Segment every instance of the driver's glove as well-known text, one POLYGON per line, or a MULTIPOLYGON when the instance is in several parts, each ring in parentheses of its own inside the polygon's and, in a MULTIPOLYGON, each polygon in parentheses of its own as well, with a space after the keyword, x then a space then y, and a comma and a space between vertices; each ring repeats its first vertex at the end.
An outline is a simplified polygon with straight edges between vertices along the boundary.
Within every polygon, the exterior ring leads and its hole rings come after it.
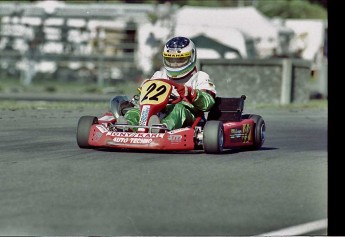
POLYGON ((186 98, 189 102, 193 103, 194 102, 196 98, 198 93, 197 90, 183 84, 182 85, 175 82, 171 80, 168 80, 168 83, 175 87, 175 88, 180 96, 183 98, 186 98))

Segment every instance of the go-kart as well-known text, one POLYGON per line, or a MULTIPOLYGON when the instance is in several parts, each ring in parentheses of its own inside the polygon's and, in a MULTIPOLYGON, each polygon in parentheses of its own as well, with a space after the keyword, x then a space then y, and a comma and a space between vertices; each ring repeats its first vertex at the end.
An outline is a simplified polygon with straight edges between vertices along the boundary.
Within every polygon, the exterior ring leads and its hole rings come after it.
POLYGON ((192 125, 173 130, 169 130, 162 124, 151 123, 150 118, 160 112, 169 104, 174 104, 179 102, 184 98, 173 96, 173 86, 169 84, 169 80, 159 79, 161 80, 150 80, 142 86, 140 96, 137 96, 130 100, 125 96, 116 96, 110 100, 110 110, 101 116, 83 116, 79 118, 76 137, 79 148, 103 148, 124 149, 155 150, 180 151, 183 150, 198 150, 202 149, 207 153, 215 154, 222 153, 224 149, 235 149, 256 150, 261 148, 265 140, 265 122, 260 115, 252 114, 242 114, 246 97, 245 94, 238 98, 215 97, 216 103, 208 113, 202 113, 197 117, 192 125), (123 122, 119 120, 130 109, 135 106, 139 106, 140 110, 140 119, 138 125, 132 125, 123 122))

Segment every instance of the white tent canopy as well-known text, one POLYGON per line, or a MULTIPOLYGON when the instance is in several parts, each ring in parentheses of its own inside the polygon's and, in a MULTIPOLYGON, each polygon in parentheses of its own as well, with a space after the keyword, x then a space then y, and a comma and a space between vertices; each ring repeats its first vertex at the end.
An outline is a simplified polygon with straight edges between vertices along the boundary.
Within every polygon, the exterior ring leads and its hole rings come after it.
MULTIPOLYGON (((231 38, 232 34, 234 34, 234 29, 245 34, 255 39, 258 52, 261 57, 269 56, 273 51, 273 49, 279 48, 279 43, 278 39, 279 33, 278 29, 270 22, 270 20, 263 15, 254 7, 230 8, 216 8, 196 7, 184 6, 176 14, 176 33, 179 33, 179 28, 189 28, 191 32, 198 31, 202 28, 205 33, 209 31, 215 31, 222 32, 222 35, 217 36, 219 41, 225 41, 225 38, 231 38)), ((229 42, 228 46, 236 47, 229 42)), ((240 48, 238 49, 242 52, 240 48)))
MULTIPOLYGON (((201 34, 213 39, 218 42, 227 46, 232 47, 238 50, 243 58, 247 58, 247 53, 246 49, 245 38, 241 32, 237 30, 232 28, 227 28, 226 33, 220 28, 212 28, 202 25, 197 25, 192 27, 188 25, 182 25, 175 28, 175 36, 183 36, 191 38, 195 37, 201 34)), ((203 58, 202 54, 198 54, 199 58, 203 58)), ((199 49, 198 47, 198 51, 202 51, 199 49)))

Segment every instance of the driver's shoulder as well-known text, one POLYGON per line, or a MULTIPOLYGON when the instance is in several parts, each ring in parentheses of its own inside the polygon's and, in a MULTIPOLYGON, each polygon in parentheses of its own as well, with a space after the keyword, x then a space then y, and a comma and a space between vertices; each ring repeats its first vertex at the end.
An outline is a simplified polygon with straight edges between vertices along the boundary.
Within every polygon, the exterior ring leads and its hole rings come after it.
POLYGON ((166 79, 168 78, 166 73, 164 73, 166 72, 162 70, 160 71, 156 71, 151 78, 152 79, 157 79, 166 78, 166 79))
POLYGON ((198 79, 203 80, 208 79, 210 78, 209 74, 203 71, 199 71, 194 75, 196 79, 198 79))

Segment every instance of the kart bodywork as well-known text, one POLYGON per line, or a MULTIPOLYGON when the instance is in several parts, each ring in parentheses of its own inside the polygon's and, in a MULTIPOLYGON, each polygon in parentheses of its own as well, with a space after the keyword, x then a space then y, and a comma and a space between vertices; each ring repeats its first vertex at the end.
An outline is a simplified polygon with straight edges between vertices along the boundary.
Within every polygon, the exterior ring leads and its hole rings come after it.
POLYGON ((118 118, 126 113, 126 110, 134 106, 129 101, 126 96, 118 96, 113 98, 110 103, 110 111, 98 117, 92 116, 82 116, 79 120, 77 130, 77 143, 80 148, 92 148, 103 147, 117 149, 163 150, 176 151, 187 150, 202 149, 207 153, 221 153, 225 149, 238 149, 255 150, 261 148, 265 140, 265 123, 263 119, 260 115, 252 114, 243 114, 244 102, 247 97, 243 95, 238 98, 232 98, 216 97, 216 103, 208 113, 202 114, 195 120, 192 126, 184 127, 170 131, 160 124, 149 124, 150 116, 156 114, 170 102, 177 103, 179 100, 175 98, 172 102, 171 96, 172 86, 165 82, 153 80, 143 86, 139 100, 141 114, 139 125, 135 126, 117 122, 118 118))

